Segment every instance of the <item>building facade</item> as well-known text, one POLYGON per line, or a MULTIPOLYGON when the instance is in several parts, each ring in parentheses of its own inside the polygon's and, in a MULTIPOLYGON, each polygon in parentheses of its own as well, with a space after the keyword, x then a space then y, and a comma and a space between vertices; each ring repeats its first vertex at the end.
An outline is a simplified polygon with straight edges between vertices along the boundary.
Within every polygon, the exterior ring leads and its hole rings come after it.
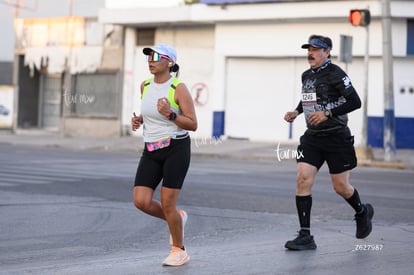
POLYGON ((15 19, 17 68, 18 74, 18 106, 16 126, 20 129, 37 128, 59 132, 67 136, 121 136, 120 120, 121 106, 119 101, 121 97, 120 80, 120 69, 122 65, 122 58, 123 28, 107 24, 103 25, 97 22, 97 18, 71 17, 15 19))
POLYGON ((121 71, 123 59, 123 27, 99 23, 97 19, 99 8, 104 6, 104 0, 84 2, 61 0, 33 0, 31 1, 16 1, 20 8, 19 12, 14 14, 14 69, 13 112, 12 128, 17 132, 24 129, 33 130, 44 130, 68 136, 92 136, 96 137, 121 135, 120 115, 122 106, 119 100, 121 96, 121 71))
MULTIPOLYGON (((142 47, 162 42, 172 44, 178 50, 178 62, 182 68, 180 76, 190 89, 195 102, 200 125, 196 135, 203 137, 220 136, 261 141, 277 142, 296 141, 305 129, 305 123, 298 121, 291 125, 283 121, 284 112, 294 109, 299 101, 301 87, 300 78, 302 72, 308 68, 305 51, 299 47, 314 33, 326 35, 333 39, 332 60, 346 70, 362 99, 367 99, 368 129, 368 142, 371 146, 382 147, 382 122, 384 113, 382 31, 382 1, 232 1, 206 0, 196 4, 153 8, 132 5, 130 1, 106 0, 107 7, 99 12, 99 21, 105 24, 117 24, 125 27, 125 45, 123 87, 123 110, 122 123, 127 126, 132 111, 139 112, 139 83, 148 77, 147 65, 142 54, 142 47), (368 95, 364 95, 366 39, 367 32, 365 27, 354 27, 347 21, 350 9, 366 9, 368 6, 371 14, 371 22, 369 26, 369 38, 368 95), (346 64, 339 62, 341 36, 352 36, 352 63, 346 64)), ((414 102, 414 83, 410 73, 414 69, 413 40, 414 1, 391 1, 392 42, 396 128, 396 142, 398 148, 414 148, 414 113, 412 109, 414 102)), ((362 143, 363 110, 358 110, 350 114, 350 126, 356 137, 356 143, 362 143)))
MULTIPOLYGON (((271 142, 296 142, 306 127, 302 117, 292 125, 283 120, 284 113, 295 108, 299 100, 301 88, 300 75, 309 66, 306 60, 306 51, 299 47, 313 34, 329 35, 333 39, 332 60, 347 71, 361 98, 367 103, 368 125, 368 145, 382 148, 384 110, 382 1, 237 1, 203 0, 199 1, 165 0, 150 1, 106 0, 104 9, 98 7, 88 14, 76 13, 32 17, 26 16, 15 20, 16 43, 15 48, 16 95, 14 129, 36 128, 52 130, 67 135, 107 136, 142 135, 130 132, 130 119, 132 112, 140 112, 140 83, 150 76, 142 49, 160 42, 172 44, 178 51, 179 76, 187 85, 193 97, 199 121, 199 129, 192 136, 202 138, 219 137, 271 142), (352 26, 347 20, 350 9, 370 9, 372 19, 369 28, 352 26), (352 37, 352 63, 341 63, 341 39, 344 35, 352 37), (366 41, 368 41, 369 65, 365 67, 366 41), (368 71, 367 91, 365 95, 365 71, 368 71)), ((414 148, 414 81, 410 74, 414 67, 414 1, 391 1, 393 79, 395 108, 396 144, 398 148, 414 148)), ((362 144, 364 111, 358 110, 350 114, 350 126, 356 137, 356 144, 362 144)))

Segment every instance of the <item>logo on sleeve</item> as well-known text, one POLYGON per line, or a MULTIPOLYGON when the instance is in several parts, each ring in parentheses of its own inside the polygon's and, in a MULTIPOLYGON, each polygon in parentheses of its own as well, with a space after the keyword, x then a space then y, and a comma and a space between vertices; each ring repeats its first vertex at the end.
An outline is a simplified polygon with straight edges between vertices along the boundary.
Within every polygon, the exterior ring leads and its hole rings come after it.
POLYGON ((346 89, 352 86, 350 78, 347 76, 346 76, 342 78, 345 88, 346 89))

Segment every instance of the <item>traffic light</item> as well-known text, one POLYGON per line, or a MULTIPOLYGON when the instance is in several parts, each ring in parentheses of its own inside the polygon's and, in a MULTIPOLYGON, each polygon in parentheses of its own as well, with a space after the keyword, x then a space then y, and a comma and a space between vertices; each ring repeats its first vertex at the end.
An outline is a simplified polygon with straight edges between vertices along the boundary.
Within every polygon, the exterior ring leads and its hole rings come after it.
POLYGON ((371 18, 370 13, 371 12, 367 9, 354 9, 350 11, 349 18, 350 23, 354 26, 368 26, 370 23, 371 18))

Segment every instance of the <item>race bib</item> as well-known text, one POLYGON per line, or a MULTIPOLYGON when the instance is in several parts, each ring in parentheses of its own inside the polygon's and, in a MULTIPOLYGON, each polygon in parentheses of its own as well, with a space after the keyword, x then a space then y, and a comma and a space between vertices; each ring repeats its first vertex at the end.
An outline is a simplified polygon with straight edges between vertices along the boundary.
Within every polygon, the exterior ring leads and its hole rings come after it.
POLYGON ((316 105, 317 101, 317 99, 316 92, 312 92, 310 93, 302 93, 302 105, 306 106, 307 105, 316 105))

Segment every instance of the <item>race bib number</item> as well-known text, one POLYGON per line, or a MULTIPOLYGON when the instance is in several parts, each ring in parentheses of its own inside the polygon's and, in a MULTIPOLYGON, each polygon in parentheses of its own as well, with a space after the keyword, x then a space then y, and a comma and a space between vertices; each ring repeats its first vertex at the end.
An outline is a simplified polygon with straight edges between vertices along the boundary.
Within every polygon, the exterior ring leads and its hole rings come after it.
POLYGON ((317 97, 315 92, 311 92, 313 93, 302 93, 302 104, 305 105, 315 105, 317 101, 317 97))

